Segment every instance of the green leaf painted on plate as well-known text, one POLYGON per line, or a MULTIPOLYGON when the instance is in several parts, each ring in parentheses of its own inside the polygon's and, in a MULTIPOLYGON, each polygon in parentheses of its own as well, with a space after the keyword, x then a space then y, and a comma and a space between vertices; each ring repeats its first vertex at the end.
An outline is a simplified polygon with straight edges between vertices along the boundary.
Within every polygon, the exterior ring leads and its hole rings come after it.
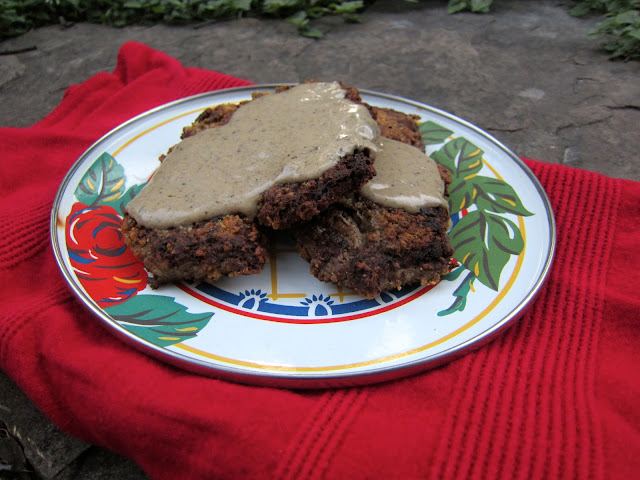
POLYGON ((477 176, 469 182, 473 187, 476 192, 474 196, 476 205, 481 210, 499 213, 508 213, 523 216, 530 216, 533 214, 527 210, 522 203, 519 197, 511 186, 502 180, 488 177, 477 176))
MULTIPOLYGON (((430 154, 434 161, 448 169, 451 174, 451 182, 448 189, 450 210, 451 215, 466 213, 453 228, 450 234, 450 241, 455 250, 455 258, 462 263, 469 273, 454 293, 455 301, 448 309, 442 311, 439 315, 445 315, 464 310, 468 293, 473 290, 472 284, 476 279, 493 290, 498 291, 502 271, 512 256, 520 254, 524 248, 524 239, 517 225, 504 215, 528 216, 533 215, 524 205, 512 187, 502 179, 478 175, 485 165, 483 150, 462 136, 454 139, 455 133, 431 120, 420 124, 425 145, 445 144, 430 154)), ((458 269, 444 276, 445 280, 456 281, 463 269, 458 269)))
POLYGON ((475 175, 482 169, 483 165, 482 157, 484 152, 474 144, 463 137, 460 137, 449 141, 440 149, 430 155, 433 160, 449 169, 459 181, 465 181, 471 178, 475 175))
POLYGON ((423 141, 425 145, 431 145, 444 143, 454 132, 432 121, 427 121, 422 123, 418 126, 422 134, 423 141))
POLYGON ((455 214, 464 209, 468 208, 474 204, 474 190, 472 182, 460 181, 456 177, 452 176, 452 180, 449 189, 449 197, 448 201, 450 206, 450 214, 455 214))
POLYGON ((445 280, 453 281, 457 279, 464 270, 467 274, 460 285, 456 289, 453 293, 455 299, 450 307, 437 313, 438 316, 445 316, 465 309, 468 294, 476 277, 473 273, 460 266, 459 268, 442 277, 445 280))
POLYGON ((479 210, 475 210, 470 212, 455 225, 450 234, 450 241, 456 252, 456 258, 469 270, 476 276, 481 283, 494 290, 498 290, 500 277, 503 269, 513 255, 519 255, 524 247, 524 241, 520 232, 515 223, 508 219, 492 213, 479 210))
POLYGON ((105 152, 95 161, 83 176, 74 192, 76 199, 80 202, 92 207, 103 205, 107 205, 113 208, 121 215, 122 215, 127 204, 146 184, 134 185, 125 190, 125 184, 126 180, 123 167, 109 154, 105 152))
POLYGON ((141 338, 161 347, 164 347, 182 342, 197 335, 208 323, 214 313, 200 313, 196 314, 187 312, 187 308, 176 302, 173 297, 143 294, 135 296, 120 304, 104 309, 107 314, 127 330, 141 338))
POLYGON ((125 182, 124 169, 111 155, 105 152, 95 161, 83 176, 74 193, 77 199, 88 206, 96 206, 105 204, 113 207, 113 202, 118 200, 124 192, 125 182))
POLYGON ((449 189, 449 201, 451 214, 455 214, 464 209, 469 207, 474 203, 475 195, 473 184, 470 181, 476 176, 483 166, 482 156, 484 152, 474 144, 463 137, 461 137, 448 141, 444 146, 430 155, 434 161, 448 169, 451 173, 452 180, 449 189))

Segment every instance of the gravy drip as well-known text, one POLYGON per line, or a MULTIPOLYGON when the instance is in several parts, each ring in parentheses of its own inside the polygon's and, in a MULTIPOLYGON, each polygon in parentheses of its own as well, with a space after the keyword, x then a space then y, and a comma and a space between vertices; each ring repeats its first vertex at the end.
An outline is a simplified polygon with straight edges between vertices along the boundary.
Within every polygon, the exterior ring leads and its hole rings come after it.
POLYGON ((302 84, 277 94, 266 95, 255 99, 236 110, 227 125, 206 129, 180 142, 164 160, 148 184, 127 206, 128 213, 140 224, 149 228, 167 228, 210 219, 220 215, 239 213, 254 218, 261 195, 275 184, 305 181, 319 177, 338 162, 341 157, 366 149, 375 157, 378 147, 379 127, 365 107, 345 99, 345 92, 337 82, 302 84))
POLYGON ((402 208, 408 212, 414 214, 418 213, 421 208, 442 206, 448 209, 448 204, 444 197, 444 184, 440 176, 437 166, 433 160, 415 147, 398 141, 380 137, 379 142, 381 146, 376 157, 375 164, 377 175, 362 187, 360 194, 372 201, 384 206, 394 208, 402 208))

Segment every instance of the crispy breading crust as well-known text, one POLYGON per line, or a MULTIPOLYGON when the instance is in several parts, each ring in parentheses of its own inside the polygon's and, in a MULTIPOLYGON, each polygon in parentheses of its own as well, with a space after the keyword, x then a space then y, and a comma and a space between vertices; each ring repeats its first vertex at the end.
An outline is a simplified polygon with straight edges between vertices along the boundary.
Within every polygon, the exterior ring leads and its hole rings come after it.
POLYGON ((148 282, 151 287, 156 288, 161 284, 182 280, 193 282, 211 283, 223 277, 254 274, 262 271, 269 258, 267 247, 268 237, 259 230, 253 221, 238 215, 229 215, 202 222, 165 229, 150 229, 140 225, 129 215, 125 212, 122 230, 126 242, 136 257, 142 260, 146 269, 153 275, 148 282))
POLYGON ((205 109, 195 120, 192 125, 184 127, 181 136, 181 140, 194 135, 205 129, 218 127, 227 124, 235 111, 245 102, 242 102, 238 104, 223 104, 205 109))
POLYGON ((414 115, 410 115, 390 109, 371 106, 365 104, 369 109, 372 116, 380 126, 382 136, 391 139, 399 141, 413 146, 424 152, 424 145, 422 135, 417 125, 418 116, 414 115))
POLYGON ((410 214, 402 209, 384 207, 356 194, 315 219, 310 224, 293 231, 297 249, 301 256, 310 263, 311 273, 319 279, 352 289, 366 298, 374 298, 384 290, 418 283, 424 285, 436 283, 442 275, 448 272, 453 251, 446 235, 449 218, 448 211, 442 207, 422 209, 419 214, 410 214))
POLYGON ((344 157, 333 167, 326 172, 319 178, 299 183, 275 185, 263 194, 259 207, 257 218, 260 224, 278 230, 289 229, 296 225, 310 220, 317 215, 326 210, 342 198, 360 189, 374 175, 373 160, 367 151, 344 157))

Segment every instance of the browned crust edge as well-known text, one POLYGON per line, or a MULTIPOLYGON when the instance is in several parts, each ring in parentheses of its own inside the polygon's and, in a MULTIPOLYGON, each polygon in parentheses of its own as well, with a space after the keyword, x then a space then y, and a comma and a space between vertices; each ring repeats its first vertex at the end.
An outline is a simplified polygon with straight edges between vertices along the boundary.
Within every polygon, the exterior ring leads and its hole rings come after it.
POLYGON ((143 261, 145 267, 152 275, 149 280, 149 284, 153 289, 162 284, 182 280, 193 282, 211 283, 223 277, 254 274, 262 271, 269 258, 267 247, 268 237, 260 231, 253 221, 238 215, 227 215, 207 221, 165 229, 150 229, 138 224, 134 218, 125 212, 122 230, 126 244, 130 247, 135 256, 143 261))

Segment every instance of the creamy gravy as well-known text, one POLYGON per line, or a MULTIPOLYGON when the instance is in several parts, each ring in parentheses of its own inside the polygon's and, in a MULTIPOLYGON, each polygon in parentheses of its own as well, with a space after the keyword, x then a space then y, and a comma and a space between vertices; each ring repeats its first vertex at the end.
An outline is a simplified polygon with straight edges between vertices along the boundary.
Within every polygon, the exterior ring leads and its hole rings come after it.
POLYGON ((381 137, 379 141, 381 145, 374 164, 377 174, 373 179, 363 186, 360 193, 365 197, 383 206, 405 209, 409 213, 418 213, 421 208, 441 206, 448 208, 448 204, 444 197, 444 184, 439 174, 438 167, 432 159, 413 146, 397 141, 381 137))
POLYGON ((210 219, 223 214, 238 213, 254 218, 261 194, 277 183, 299 182, 319 177, 338 162, 341 157, 367 148, 375 158, 378 147, 379 127, 366 108, 344 98, 345 91, 335 82, 302 84, 280 93, 263 96, 245 104, 235 111, 228 124, 215 128, 206 129, 180 142, 164 160, 148 184, 127 206, 128 213, 140 224, 150 228, 166 228, 210 219))

